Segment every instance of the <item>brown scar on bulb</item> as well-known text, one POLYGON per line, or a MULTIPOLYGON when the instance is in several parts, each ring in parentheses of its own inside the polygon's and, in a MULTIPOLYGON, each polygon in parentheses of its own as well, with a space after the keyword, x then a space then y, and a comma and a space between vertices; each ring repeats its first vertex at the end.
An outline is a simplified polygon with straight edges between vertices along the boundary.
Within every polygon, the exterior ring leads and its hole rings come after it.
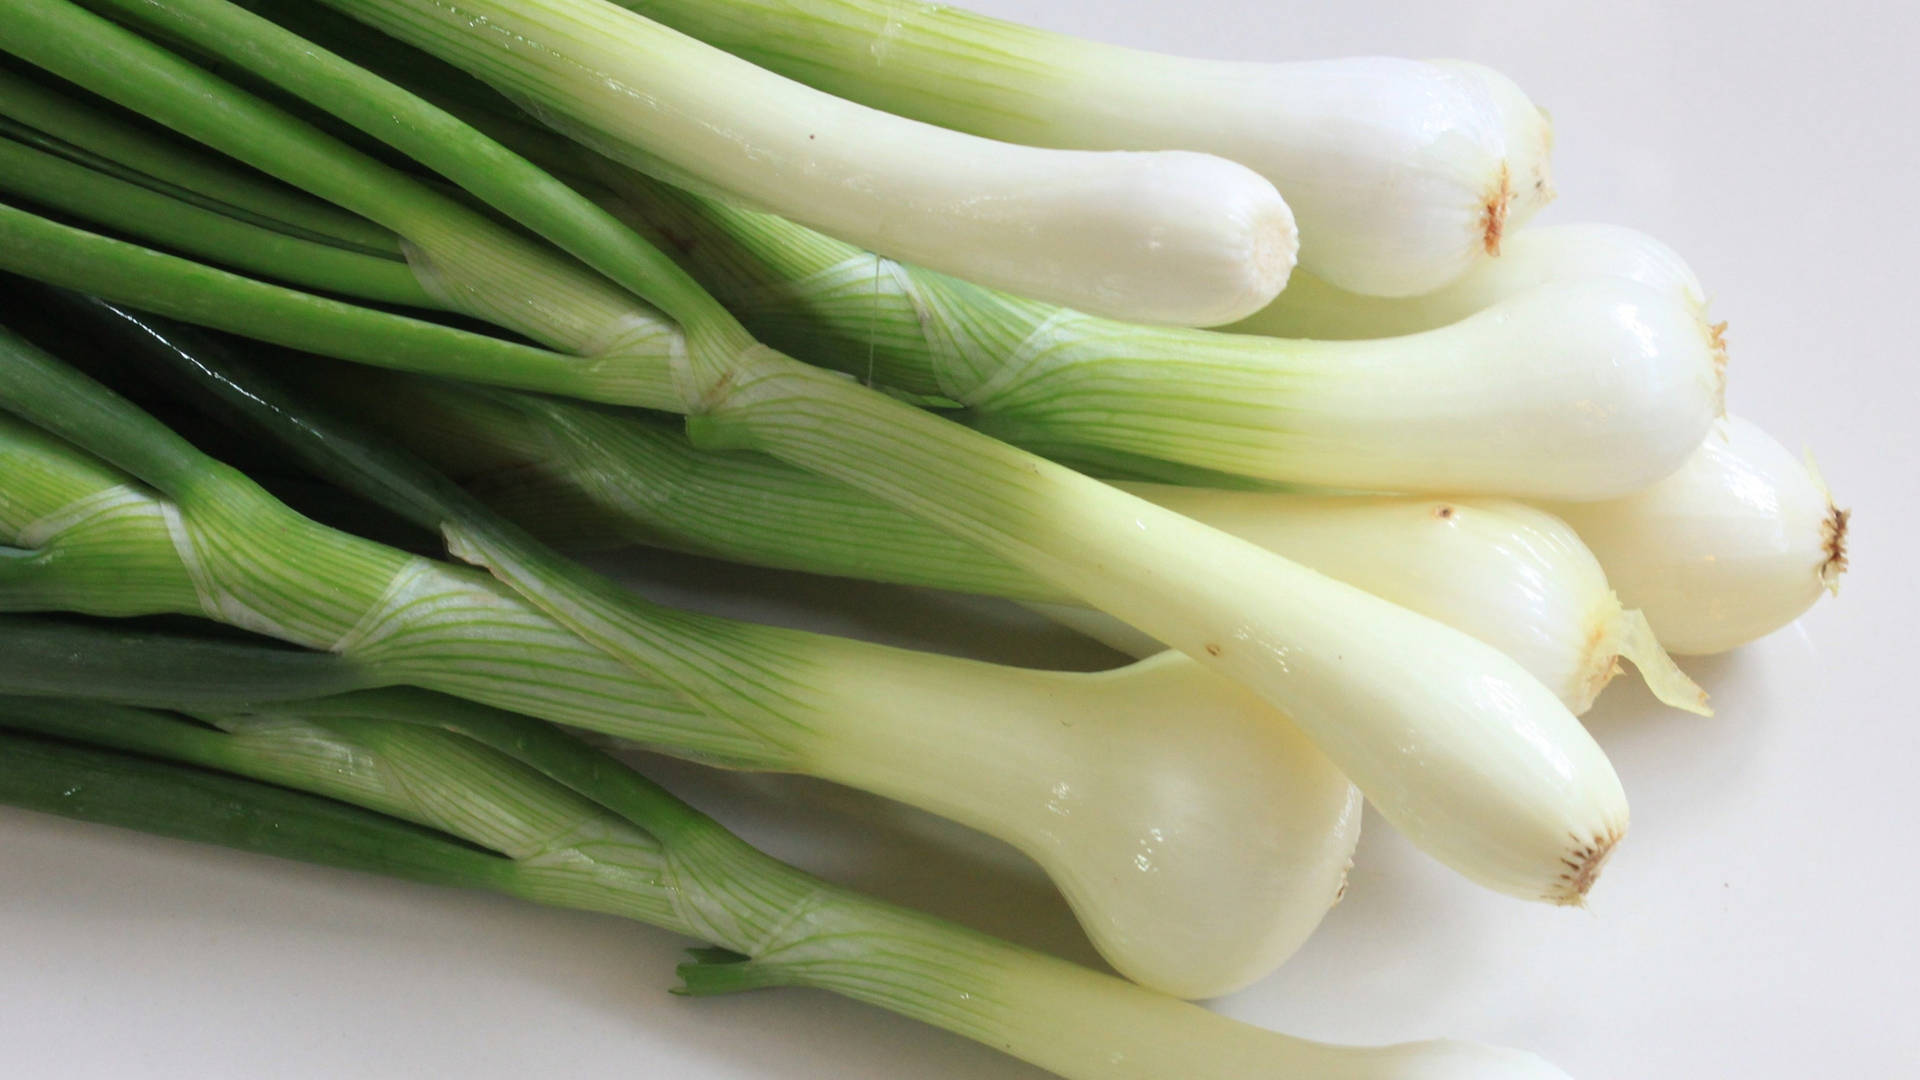
POLYGON ((1501 163, 1496 190, 1487 198, 1482 214, 1484 251, 1491 256, 1499 256, 1509 209, 1515 195, 1512 185, 1510 171, 1506 163, 1501 163))

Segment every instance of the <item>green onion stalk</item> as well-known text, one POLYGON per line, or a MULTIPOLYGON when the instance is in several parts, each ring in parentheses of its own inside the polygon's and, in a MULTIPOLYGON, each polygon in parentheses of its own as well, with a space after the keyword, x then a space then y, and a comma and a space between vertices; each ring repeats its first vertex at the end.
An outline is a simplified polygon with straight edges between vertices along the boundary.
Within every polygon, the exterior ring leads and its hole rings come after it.
MULTIPOLYGON (((681 335, 660 313, 580 266, 417 179, 358 151, 298 117, 194 66, 149 41, 63 0, 27 0, 0 18, 0 45, 96 93, 396 233, 419 288, 437 298, 439 307, 480 318, 577 357, 568 378, 553 377, 545 390, 609 397, 653 407, 673 407, 681 399, 669 369, 681 335)), ((10 269, 34 275, 24 252, 10 269)), ((23 244, 47 242, 36 234, 22 238, 23 244)), ((121 266, 122 274, 141 274, 139 266, 121 266)))
MULTIPOLYGON (((858 488, 991 552, 1237 681, 1287 714, 1417 844, 1477 880, 1515 895, 1577 903, 1628 825, 1624 793, 1603 752, 1556 696, 1511 659, 1471 637, 1132 496, 762 346, 669 258, 557 180, 442 111, 244 11, 210 0, 186 0, 118 9, 218 54, 391 144, 602 273, 604 281, 515 233, 493 238, 493 223, 382 165, 378 177, 282 113, 264 113, 177 58, 60 0, 26 0, 0 11, 0 44, 401 234, 442 272, 468 258, 463 284, 494 290, 474 311, 506 318, 552 299, 563 307, 523 320, 547 329, 594 327, 568 355, 504 343, 472 368, 458 352, 415 352, 398 361, 374 327, 390 325, 408 346, 461 332, 362 309, 315 308, 284 289, 270 295, 318 321, 360 359, 688 413, 688 434, 704 448, 755 449, 858 488), (658 315, 620 290, 645 297, 671 318, 667 360, 603 347, 658 315), (1410 739, 1425 748, 1416 768, 1403 752, 1410 739)), ((122 301, 157 277, 142 250, 16 214, 0 214, 0 239, 32 234, 33 245, 0 244, 17 270, 122 301)), ((246 279, 164 263, 161 270, 209 288, 193 308, 225 319, 246 279)), ((272 321, 274 340, 326 353, 318 341, 290 341, 305 327, 272 321)))
POLYGON ((441 306, 420 284, 407 263, 281 232, 177 197, 0 135, 0 192, 107 227, 121 233, 249 272, 315 289, 382 303, 430 308, 441 306))
MULTIPOLYGON (((120 614, 195 613, 346 657, 371 685, 416 684, 594 729, 680 755, 739 767, 806 772, 905 800, 992 833, 1030 853, 1054 876, 1104 953, 1126 974, 1185 996, 1211 996, 1261 977, 1302 943, 1340 892, 1359 826, 1358 793, 1308 742, 1259 699, 1177 654, 1112 673, 1077 675, 1008 668, 697 615, 646 603, 550 553, 472 505, 449 484, 276 395, 267 383, 198 349, 175 354, 293 438, 296 450, 458 544, 485 545, 515 593, 472 571, 401 554, 303 520, 235 472, 210 460, 99 385, 16 348, 8 404, 133 468, 167 500, 128 487, 18 501, 13 584, 0 589, 0 606, 120 614), (116 589, 69 553, 86 542, 91 507, 111 500, 115 513, 146 518, 141 557, 173 557, 171 594, 116 589)), ((16 436, 17 472, 84 483, 87 463, 16 436)), ((119 533, 101 562, 136 547, 119 533)))
POLYGON ((623 765, 540 722, 417 691, 375 691, 264 706, 183 698, 174 687, 148 687, 181 714, 70 698, 0 697, 0 802, 59 815, 312 862, 451 886, 489 889, 544 904, 617 914, 710 943, 679 968, 681 994, 708 995, 779 986, 823 988, 975 1039, 1065 1077, 1114 1080, 1167 1076, 1244 1078, 1284 1071, 1384 1080, 1548 1080, 1565 1075, 1531 1054, 1450 1040, 1361 1049, 1314 1043, 1255 1028, 1101 974, 839 888, 766 856, 623 765))
POLYGON ((6 135, 146 188, 228 217, 329 246, 390 259, 403 257, 397 237, 363 218, 261 174, 233 168, 232 163, 107 114, 103 109, 0 67, 0 114, 6 135))

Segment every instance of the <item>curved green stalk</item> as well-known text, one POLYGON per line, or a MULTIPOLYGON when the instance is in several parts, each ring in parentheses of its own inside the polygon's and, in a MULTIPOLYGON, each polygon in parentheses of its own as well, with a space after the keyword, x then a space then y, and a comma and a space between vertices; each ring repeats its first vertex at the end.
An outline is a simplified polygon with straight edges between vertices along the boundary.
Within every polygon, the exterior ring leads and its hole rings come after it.
MULTIPOLYGON (((623 767, 541 722, 420 691, 386 690, 249 708, 186 708, 199 722, 155 711, 99 703, 81 686, 78 700, 6 696, 0 683, 0 729, 11 728, 213 770, 319 795, 432 830, 458 848, 495 860, 484 865, 504 890, 537 902, 616 914, 691 934, 699 934, 675 909, 665 861, 653 836, 612 817, 607 811, 500 752, 454 732, 450 724, 510 735, 513 748, 558 749, 594 770, 626 772, 623 767)), ((688 807, 636 777, 636 788, 656 796, 650 808, 655 826, 667 834, 682 817, 697 817, 688 807)), ((162 641, 161 651, 173 651, 178 642, 162 641)))
POLYGON ((154 135, 11 72, 0 69, 0 113, 41 133, 54 133, 82 164, 109 165, 124 179, 223 214, 308 239, 390 259, 401 258, 400 244, 393 233, 296 190, 239 170, 226 163, 154 135))
POLYGON ((441 382, 317 369, 287 372, 281 377, 305 400, 337 404, 336 411, 372 425, 477 493, 489 505, 546 540, 566 546, 642 543, 758 565, 1038 601, 1071 602, 1071 597, 1040 579, 857 490, 759 454, 696 450, 678 424, 663 418, 612 413, 552 398, 484 390, 441 382))
POLYGON ((404 263, 277 232, 169 196, 71 162, 0 136, 0 190, 125 233, 244 270, 313 288, 382 303, 421 307, 439 307, 404 263))

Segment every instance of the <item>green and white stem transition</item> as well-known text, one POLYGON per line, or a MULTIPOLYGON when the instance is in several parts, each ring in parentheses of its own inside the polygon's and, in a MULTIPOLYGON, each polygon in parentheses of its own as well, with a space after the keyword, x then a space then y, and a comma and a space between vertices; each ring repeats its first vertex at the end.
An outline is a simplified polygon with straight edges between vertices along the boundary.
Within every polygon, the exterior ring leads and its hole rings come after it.
POLYGON ((1178 655, 1092 676, 1008 668, 696 615, 634 602, 621 609, 650 645, 623 664, 479 572, 407 556, 303 520, 229 469, 193 457, 179 475, 158 480, 178 501, 152 495, 128 477, 9 420, 0 435, 6 471, 0 534, 17 551, 0 562, 0 608, 106 614, 195 613, 351 659, 370 685, 417 685, 619 736, 666 752, 738 767, 806 772, 910 802, 1000 837, 1033 856, 1060 885, 1105 956, 1131 977, 1185 996, 1213 996, 1263 976, 1301 944, 1340 892, 1359 826, 1359 794, 1294 727, 1253 695, 1178 655))
MULTIPOLYGON (((1423 482, 1416 469, 1438 476, 1431 454, 1466 431, 1515 430, 1516 417, 1498 411, 1536 407, 1535 432, 1573 430, 1571 424, 1543 424, 1555 412, 1592 418, 1572 401, 1523 404, 1518 395, 1483 395, 1479 411, 1456 410, 1461 397, 1411 373, 1443 366, 1384 362, 1348 378, 1331 376, 1339 358, 1313 358, 1310 347, 1183 331, 1162 332, 1062 314, 1059 310, 894 265, 899 287, 883 295, 868 288, 871 257, 780 220, 710 206, 709 232, 734 222, 734 234, 704 238, 692 267, 778 344, 916 392, 940 394, 973 406, 986 427, 1030 441, 1098 439, 1106 449, 1151 453, 1255 476, 1374 489, 1522 490, 1574 498, 1596 494, 1588 480, 1550 475, 1568 450, 1521 441, 1494 450, 1492 466, 1449 459, 1455 483, 1423 482), (1387 416, 1400 421, 1425 398, 1439 403, 1424 420, 1440 427, 1421 453, 1368 462, 1361 447, 1381 445, 1387 416), (739 236, 763 224, 775 240, 797 240, 801 265, 744 266, 757 239, 739 236), (1381 418, 1369 421, 1338 395, 1372 397, 1381 418), (791 292, 825 284, 821 302, 795 301, 791 292), (871 316, 881 302, 890 305, 884 342, 871 316), (1532 462, 1527 486, 1511 481, 1514 460, 1532 462), (783 273, 807 280, 775 286, 757 282, 783 273), (945 298, 930 305, 915 299, 917 286, 945 298), (1108 422, 1095 424, 1081 410, 1099 406, 1108 422), (1292 431, 1248 430, 1248 423, 1291 426, 1292 431), (1313 463, 1338 459, 1333 472, 1313 463)), ((416 257, 413 268, 349 251, 304 252, 310 245, 140 191, 98 190, 129 185, 50 158, 21 146, 22 166, 0 179, 42 201, 198 255, 303 285, 371 300, 468 310, 489 306, 498 322, 590 356, 620 353, 645 404, 672 405, 675 394, 665 383, 681 335, 657 314, 638 306, 608 321, 620 343, 610 351, 587 312, 564 334, 514 316, 510 304, 473 302, 474 289, 449 289, 441 261, 416 257)), ((1599 492, 1646 482, 1675 466, 1663 443, 1616 423, 1585 456, 1611 472, 1599 492)), ((695 209, 658 186, 643 186, 628 175, 630 197, 651 201, 650 218, 687 246, 695 209)), ((635 386, 616 385, 578 392, 633 394, 635 386)), ((1618 402, 1621 414, 1649 416, 1654 410, 1618 402)))
MULTIPOLYGON (((1009 565, 847 487, 756 455, 700 452, 669 424, 529 396, 320 367, 298 373, 303 398, 327 400, 380 427, 520 524, 562 545, 602 549, 636 542, 788 569, 1011 597, 1040 606, 1047 614, 1140 657, 1165 647, 1009 565)), ((1312 496, 1121 484, 1125 490, 1462 630, 1514 657, 1577 713, 1583 713, 1627 657, 1667 703, 1699 711, 1705 696, 1666 657, 1638 612, 1623 609, 1597 563, 1569 528, 1551 516, 1511 500, 1312 496)))
MULTIPOLYGON (((1135 326, 1071 312, 885 260, 778 218, 671 190, 620 169, 595 167, 609 207, 655 236, 762 339, 800 358, 907 391, 949 399, 970 409, 976 426, 1017 443, 1084 445, 1274 482, 1360 490, 1600 499, 1637 491, 1678 468, 1721 408, 1725 364, 1718 334, 1687 295, 1591 272, 1522 290, 1510 285, 1542 261, 1528 255, 1512 275, 1504 257, 1469 275, 1468 283, 1495 277, 1505 286, 1497 301, 1417 336, 1369 341, 1316 341, 1135 326)), ((1419 306, 1422 302, 1360 298, 1370 307, 1419 306)))
POLYGON ((1850 512, 1837 506, 1810 458, 1799 459, 1750 420, 1731 417, 1722 420, 1680 471, 1640 493, 1610 502, 1549 505, 1575 528, 1601 562, 1624 601, 1643 610, 1660 642, 1673 653, 1692 654, 1721 653, 1762 637, 1800 617, 1824 591, 1836 591, 1848 564, 1847 545, 1850 512))
POLYGON ((897 258, 1083 310, 1177 325, 1213 325, 1252 314, 1283 288, 1298 246, 1293 214, 1272 184, 1240 163, 1188 151, 1114 153, 1050 150, 961 134, 821 93, 599 0, 471 0, 457 6, 432 0, 328 0, 330 5, 470 71, 526 105, 556 128, 667 178, 766 207, 897 258))
MULTIPOLYGON (((668 261, 548 176, 439 111, 305 44, 253 28, 245 52, 271 54, 263 69, 298 68, 302 95, 383 138, 672 314, 686 331, 684 361, 667 366, 696 444, 758 450, 861 489, 995 554, 1139 628, 1249 688, 1285 713, 1419 846, 1487 885, 1519 895, 1574 903, 1626 826, 1625 794, 1602 752, 1558 698, 1509 658, 1459 632, 1105 485, 759 346, 707 294, 668 261), (1412 741, 1424 750, 1416 767, 1402 751, 1412 741)), ((394 217, 381 223, 403 232, 426 195, 340 183, 341 156, 309 161, 275 161, 293 183, 307 166, 324 173, 305 180, 394 217)), ((65 38, 36 23, 46 0, 0 14, 0 25, 29 24, 24 47, 67 66, 96 62, 106 26, 65 38)), ((157 62, 167 75, 143 79, 138 96, 160 103, 190 74, 157 62)), ((503 382, 521 374, 516 362, 464 373, 454 358, 440 358, 439 372, 503 382)), ((135 42, 96 78, 117 83, 134 64, 135 42)), ((185 36, 216 50, 223 39, 190 25, 185 36)), ((269 154, 268 144, 249 141, 235 153, 269 154)), ((207 0, 176 0, 202 9, 228 10, 207 0)), ((202 135, 233 142, 225 125, 202 135)), ((262 139, 289 134, 260 124, 262 139)))
POLYGON ((702 995, 786 985, 827 989, 962 1034, 1072 1080, 1141 1080, 1178 1074, 1200 1080, 1245 1080, 1278 1072, 1382 1080, 1564 1080, 1564 1074, 1531 1054, 1449 1040, 1354 1049, 1290 1038, 959 927, 841 889, 772 859, 622 766, 554 732, 531 730, 520 719, 429 695, 374 693, 243 712, 205 711, 212 728, 161 713, 78 702, 12 698, 0 701, 0 727, 54 734, 58 741, 0 731, 0 801, 48 812, 295 858, 516 895, 536 902, 620 914, 718 945, 681 967, 682 993, 702 995), (156 761, 155 756, 271 781, 271 786, 156 761), (513 740, 511 756, 447 729, 513 740), (76 745, 75 740, 136 750, 143 758, 76 745))
POLYGON ((903 4, 881 0, 619 0, 623 5, 761 65, 845 98, 958 130, 1030 145, 1097 150, 1182 149, 1209 152, 1245 164, 1271 180, 1288 199, 1299 222, 1303 266, 1350 289, 1389 296, 1429 292, 1500 251, 1503 232, 1523 222, 1553 195, 1547 169, 1551 140, 1550 122, 1509 79, 1479 65, 1380 58, 1284 63, 1195 60, 1092 42, 992 19, 944 4, 903 4))

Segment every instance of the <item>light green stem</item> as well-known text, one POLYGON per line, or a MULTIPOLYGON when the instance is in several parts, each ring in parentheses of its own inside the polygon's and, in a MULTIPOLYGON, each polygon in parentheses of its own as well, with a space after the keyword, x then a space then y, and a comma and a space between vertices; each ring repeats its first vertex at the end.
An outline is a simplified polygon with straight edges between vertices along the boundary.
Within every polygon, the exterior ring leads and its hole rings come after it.
POLYGON ((139 238, 248 271, 311 288, 382 303, 429 308, 439 306, 404 263, 277 232, 73 163, 0 136, 0 189, 139 238))
POLYGON ((391 232, 294 189, 273 182, 109 116, 11 72, 0 70, 0 114, 47 134, 101 162, 125 170, 121 178, 185 199, 198 199, 206 208, 314 240, 391 259, 401 258, 400 243, 391 232))
POLYGON ((670 688, 614 661, 542 615, 483 573, 405 555, 302 519, 244 481, 195 475, 186 504, 169 503, 67 446, 0 416, 0 531, 0 541, 25 550, 0 559, 0 611, 65 610, 116 616, 170 613, 206 616, 304 646, 344 652, 381 684, 411 683, 643 742, 672 745, 693 756, 766 764, 771 752, 764 742, 706 718, 670 688))
POLYGON ((550 351, 288 289, 61 224, 0 203, 0 268, 167 316, 302 350, 382 367, 449 376, 542 392, 670 409, 680 398, 671 376, 658 365, 606 365, 600 360, 550 351))
POLYGON ((718 337, 725 349, 745 346, 745 334, 687 274, 659 251, 548 174, 450 114, 273 23, 223 0, 94 0, 99 3, 191 41, 283 88, 428 166, 555 243, 633 293, 658 304, 693 333, 718 337))
MULTIPOLYGON (((407 254, 423 286, 450 307, 523 333, 555 348, 632 366, 665 368, 671 358, 671 330, 657 312, 575 263, 401 172, 379 162, 309 124, 192 65, 160 47, 65 0, 19 0, 0 12, 0 46, 242 161, 395 231, 409 244, 407 254)), ((663 369, 650 377, 669 379, 663 369)))

